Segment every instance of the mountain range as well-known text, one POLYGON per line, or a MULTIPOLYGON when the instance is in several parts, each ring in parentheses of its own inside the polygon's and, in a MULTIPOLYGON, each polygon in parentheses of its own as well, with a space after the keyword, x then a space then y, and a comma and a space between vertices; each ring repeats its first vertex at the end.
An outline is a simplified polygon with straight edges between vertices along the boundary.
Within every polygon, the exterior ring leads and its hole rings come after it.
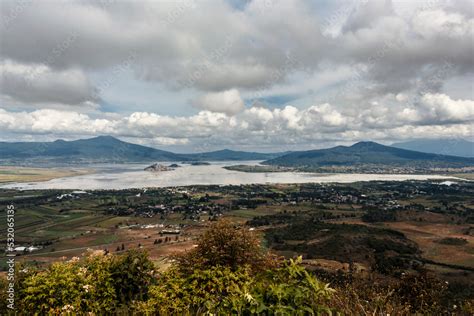
POLYGON ((474 166, 474 158, 440 155, 429 153, 425 153, 382 145, 374 142, 360 142, 350 146, 337 146, 332 148, 326 149, 293 152, 264 162, 264 164, 288 167, 305 168, 310 168, 330 166, 346 166, 369 165, 406 166, 415 167, 423 167, 429 164, 430 167, 457 167, 474 166))
POLYGON ((392 144, 391 146, 399 148, 437 154, 457 156, 466 157, 474 157, 474 142, 461 139, 418 139, 405 142, 401 142, 392 144))
POLYGON ((341 146, 325 149, 279 153, 264 153, 224 150, 200 153, 186 154, 175 153, 135 144, 125 142, 111 136, 100 136, 94 138, 71 141, 58 140, 51 142, 0 142, 0 162, 8 164, 44 162, 61 164, 80 163, 106 163, 166 161, 185 162, 237 160, 264 160, 263 164, 302 168, 310 168, 328 166, 386 165, 391 166, 422 166, 429 163, 431 167, 455 167, 474 166, 474 158, 426 153, 382 145, 374 142, 360 142, 350 146, 341 146))
POLYGON ((279 153, 270 153, 272 154, 225 150, 192 154, 180 154, 135 144, 125 142, 111 136, 99 136, 94 138, 71 141, 57 140, 53 142, 0 142, 0 160, 17 161, 31 160, 64 163, 97 162, 136 162, 159 161, 196 161, 211 160, 215 161, 224 160, 264 160, 277 157, 279 153))

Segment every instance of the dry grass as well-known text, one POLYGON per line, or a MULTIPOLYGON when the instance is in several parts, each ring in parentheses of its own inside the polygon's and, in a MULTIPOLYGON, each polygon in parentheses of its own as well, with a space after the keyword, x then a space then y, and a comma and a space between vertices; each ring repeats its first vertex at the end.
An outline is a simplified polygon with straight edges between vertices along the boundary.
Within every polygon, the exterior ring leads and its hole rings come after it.
POLYGON ((425 258, 444 263, 451 264, 457 264, 470 267, 474 267, 474 237, 463 234, 470 225, 460 225, 444 223, 402 222, 394 222, 392 223, 385 223, 385 226, 404 233, 410 239, 416 242, 422 251, 425 258), (438 241, 443 238, 449 238, 462 238, 468 241, 467 245, 457 246, 440 244, 438 241))
POLYGON ((474 173, 462 173, 458 174, 454 174, 450 175, 452 176, 463 179, 468 180, 474 180, 474 173))
POLYGON ((83 169, 72 169, 50 168, 30 168, 22 167, 0 166, 0 183, 21 182, 31 182, 46 181, 57 178, 81 175, 91 173, 93 170, 83 169))
POLYGON ((21 259, 25 261, 36 260, 43 263, 43 265, 54 262, 63 257, 69 259, 75 256, 81 257, 88 249, 99 250, 108 249, 111 253, 115 253, 118 246, 120 249, 123 243, 125 250, 138 249, 138 245, 148 253, 151 260, 158 262, 167 263, 171 255, 189 250, 193 248, 196 242, 196 237, 201 234, 205 227, 187 227, 177 241, 174 235, 169 235, 170 241, 166 243, 154 244, 155 239, 160 239, 164 240, 166 236, 160 236, 159 229, 112 229, 107 233, 93 233, 61 240, 51 246, 49 246, 43 251, 23 255, 21 259), (103 237, 114 236, 113 241, 103 237))

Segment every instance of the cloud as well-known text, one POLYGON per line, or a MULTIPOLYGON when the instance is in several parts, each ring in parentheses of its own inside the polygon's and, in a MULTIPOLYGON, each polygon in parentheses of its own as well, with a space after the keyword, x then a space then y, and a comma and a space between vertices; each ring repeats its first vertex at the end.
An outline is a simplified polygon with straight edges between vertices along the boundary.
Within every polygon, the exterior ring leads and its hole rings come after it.
POLYGON ((447 12, 441 9, 436 9, 434 10, 429 10, 423 11, 416 15, 413 21, 413 28, 415 32, 428 39, 445 37, 452 38, 463 38, 472 34, 473 20, 459 13, 453 13, 447 12))
POLYGON ((240 112, 245 108, 244 103, 240 95, 239 91, 235 89, 214 93, 209 93, 200 97, 195 101, 195 105, 199 108, 204 110, 208 110, 214 112, 218 112, 225 113, 230 115, 234 115, 240 112))
POLYGON ((474 101, 470 100, 454 100, 444 94, 425 94, 421 99, 420 105, 415 108, 406 108, 398 115, 405 120, 422 124, 429 125, 457 123, 465 123, 474 122, 474 101))
POLYGON ((45 109, 28 112, 10 112, 0 109, 0 128, 7 133, 23 133, 33 135, 65 135, 72 138, 96 135, 114 135, 130 140, 137 138, 140 142, 155 145, 185 145, 193 148, 205 146, 221 149, 223 145, 242 146, 246 145, 281 148, 287 146, 300 146, 306 148, 323 141, 344 142, 366 139, 382 140, 391 139, 403 139, 413 137, 413 132, 431 137, 445 137, 447 132, 456 137, 472 137, 472 124, 474 120, 474 102, 470 100, 453 100, 449 96, 440 94, 427 94, 422 97, 422 108, 404 108, 402 103, 398 107, 378 105, 379 110, 374 113, 368 110, 360 112, 341 111, 327 103, 314 105, 302 110, 292 106, 270 109, 261 105, 247 108, 235 114, 229 114, 204 110, 192 116, 169 116, 146 112, 135 112, 129 115, 96 117, 72 111, 45 109))
MULTIPOLYGON (((459 71, 473 70, 471 37, 473 33, 473 20, 463 12, 463 6, 446 8, 428 7, 411 16, 402 16, 395 11, 391 1, 362 1, 337 3, 324 16, 320 16, 304 0, 277 1, 255 0, 238 10, 224 1, 191 1, 190 3, 145 1, 135 2, 101 2, 83 1, 30 3, 7 26, 0 27, 2 42, 1 57, 25 64, 45 64, 56 69, 80 68, 84 71, 105 71, 124 61, 131 53, 135 53, 137 62, 133 67, 136 76, 141 79, 165 84, 178 89, 194 88, 213 92, 232 89, 259 89, 271 82, 272 86, 283 81, 296 71, 316 72, 321 62, 327 60, 342 64, 362 63, 371 67, 367 77, 383 87, 399 82, 410 82, 426 65, 448 60, 461 64, 459 71), (344 13, 338 33, 331 37, 324 36, 321 28, 329 16, 336 15, 343 9, 344 13), (292 67, 284 67, 289 53, 296 62, 292 67), (398 47, 390 47, 379 56, 387 43, 400 43, 398 47), (278 80, 273 80, 275 72, 279 72, 278 80)), ((4 1, 4 12, 10 12, 17 1, 4 1)))
POLYGON ((0 62, 1 82, 0 108, 12 110, 2 112, 3 126, 16 135, 42 133, 75 135, 105 133, 126 137, 144 137, 149 141, 161 138, 163 144, 196 144, 206 142, 213 144, 253 142, 261 144, 310 143, 320 140, 397 137, 395 131, 401 131, 400 138, 411 129, 467 135, 464 127, 472 122, 472 85, 458 85, 455 81, 472 81, 474 66, 472 39, 474 35, 474 16, 471 3, 467 0, 410 2, 400 0, 311 2, 300 0, 253 0, 241 5, 224 1, 74 1, 19 2, 1 1, 2 10, 0 62), (266 99, 275 107, 244 107, 245 103, 265 103, 266 99), (163 98, 155 104, 147 91, 154 90, 163 98), (99 109, 121 112, 113 118, 99 109), (48 120, 57 123, 58 127, 48 125, 48 120), (17 126, 8 125, 12 119, 17 126))
POLYGON ((33 104, 56 104, 79 105, 89 102, 93 102, 98 101, 93 97, 94 89, 84 72, 79 69, 71 69, 55 71, 43 64, 21 64, 8 60, 0 62, 0 92, 5 95, 11 98, 21 102, 33 104))
POLYGON ((92 135, 96 133, 113 133, 115 129, 114 122, 107 119, 91 119, 88 115, 79 113, 72 111, 65 111, 49 109, 43 109, 30 112, 10 112, 0 109, 0 126, 4 132, 25 132, 29 134, 69 134, 92 135))

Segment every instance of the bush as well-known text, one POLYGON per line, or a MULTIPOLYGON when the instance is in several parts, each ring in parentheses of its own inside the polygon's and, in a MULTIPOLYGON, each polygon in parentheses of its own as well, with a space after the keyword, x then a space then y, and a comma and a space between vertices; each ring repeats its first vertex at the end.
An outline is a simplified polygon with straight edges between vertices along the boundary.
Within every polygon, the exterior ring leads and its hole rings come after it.
POLYGON ((153 280, 153 265, 144 252, 130 251, 121 256, 105 255, 103 251, 90 252, 82 261, 76 257, 68 261, 54 263, 44 271, 33 271, 21 276, 25 272, 19 272, 19 277, 22 281, 17 288, 20 309, 26 313, 52 314, 89 312, 101 314, 106 313, 111 313, 122 304, 127 304, 132 300, 146 298, 147 291, 153 280))
POLYGON ((90 311, 95 313, 100 312, 112 312, 115 306, 116 296, 110 271, 109 268, 113 257, 94 254, 86 258, 83 262, 78 262, 79 258, 74 258, 70 261, 54 263, 45 271, 33 273, 25 278, 23 282, 23 288, 20 294, 20 307, 23 312, 27 312, 43 314, 58 314, 64 312, 69 312, 90 311))
POLYGON ((372 223, 377 222, 391 222, 396 220, 396 212, 392 210, 387 210, 377 209, 375 210, 368 210, 367 213, 362 216, 362 220, 366 222, 372 223))
POLYGON ((206 312, 210 313, 227 314, 238 310, 240 299, 245 293, 245 289, 251 284, 252 278, 249 273, 248 269, 242 268, 233 271, 228 267, 217 266, 204 270, 196 270, 190 274, 184 273, 177 269, 172 269, 161 276, 157 285, 151 287, 148 301, 136 304, 136 311, 140 313, 151 314, 171 314, 175 315, 190 314, 202 314, 206 312))
POLYGON ((459 246, 468 244, 468 243, 467 239, 463 238, 447 237, 445 238, 443 238, 437 241, 438 243, 446 245, 450 245, 459 246))
POLYGON ((253 271, 260 271, 272 266, 275 262, 266 250, 261 245, 260 239, 252 232, 243 227, 239 228, 224 219, 215 223, 211 224, 210 228, 200 237, 196 248, 186 253, 175 256, 178 266, 181 270, 191 272, 197 268, 204 269, 217 266, 228 267, 235 272, 239 267, 250 266, 253 271))
POLYGON ((436 277, 423 271, 422 273, 416 274, 406 274, 402 275, 400 282, 395 290, 395 294, 398 296, 399 300, 407 303, 411 312, 413 313, 422 311, 426 313, 435 314, 439 313, 442 309, 440 305, 446 293, 447 288, 447 284, 436 277))
POLYGON ((132 300, 139 300, 146 299, 149 286, 153 284, 155 280, 154 271, 154 263, 149 259, 145 251, 129 250, 124 255, 114 256, 108 269, 110 273, 116 296, 120 303, 126 304, 128 302, 132 300))
POLYGON ((300 264, 302 260, 300 256, 296 261, 290 260, 281 268, 266 271, 261 277, 257 277, 257 281, 250 290, 251 295, 244 297, 242 311, 253 314, 282 315, 318 315, 322 313, 329 314, 333 313, 327 305, 327 301, 331 296, 333 289, 329 288, 329 285, 319 281, 303 267, 300 264))
POLYGON ((315 315, 323 312, 330 313, 331 309, 325 304, 331 295, 333 290, 310 274, 300 265, 301 257, 296 261, 291 260, 285 263, 283 267, 266 271, 252 276, 248 266, 234 270, 228 267, 216 266, 203 270, 196 270, 191 274, 184 273, 177 269, 173 269, 162 276, 158 285, 152 287, 150 291, 150 299, 146 302, 135 304, 136 312, 148 314, 215 314, 222 315, 226 314, 305 315, 315 315))

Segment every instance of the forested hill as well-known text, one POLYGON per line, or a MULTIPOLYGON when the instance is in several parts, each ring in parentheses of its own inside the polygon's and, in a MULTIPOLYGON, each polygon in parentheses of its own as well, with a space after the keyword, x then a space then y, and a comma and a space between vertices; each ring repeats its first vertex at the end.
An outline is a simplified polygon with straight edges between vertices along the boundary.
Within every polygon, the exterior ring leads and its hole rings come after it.
POLYGON ((474 157, 474 142, 461 139, 419 139, 405 142, 401 142, 392 144, 393 147, 410 150, 414 150, 429 153, 449 155, 455 156, 468 157, 474 157))
POLYGON ((213 160, 261 160, 270 159, 278 156, 278 154, 271 154, 251 152, 224 150, 194 154, 180 154, 140 145, 125 142, 111 136, 101 136, 93 138, 71 141, 57 140, 53 142, 0 142, 0 160, 5 160, 22 162, 28 160, 44 160, 61 163, 85 162, 89 161, 98 162, 135 162, 158 161, 184 161, 213 160))
POLYGON ((359 142, 351 146, 339 146, 327 149, 293 152, 264 162, 265 164, 292 167, 310 167, 333 166, 352 166, 369 164, 372 165, 388 165, 411 166, 417 166, 421 164, 429 164, 434 167, 447 167, 474 166, 474 158, 460 157, 434 154, 402 149, 383 145, 373 142, 359 142))

